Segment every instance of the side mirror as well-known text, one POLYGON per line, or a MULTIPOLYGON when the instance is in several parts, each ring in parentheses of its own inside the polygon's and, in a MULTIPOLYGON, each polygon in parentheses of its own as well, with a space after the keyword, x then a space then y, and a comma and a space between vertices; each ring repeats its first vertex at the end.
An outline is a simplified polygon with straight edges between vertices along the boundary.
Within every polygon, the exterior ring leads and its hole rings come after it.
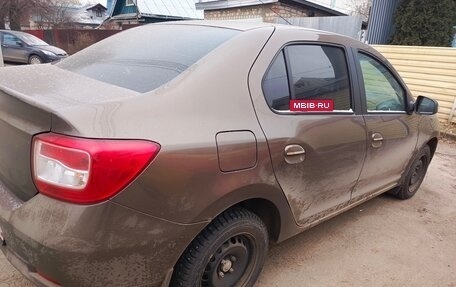
POLYGON ((418 96, 418 97, 415 104, 415 109, 416 113, 421 114, 432 115, 437 113, 438 111, 438 102, 434 100, 424 96, 418 96))
POLYGON ((25 45, 20 41, 17 41, 16 44, 17 46, 22 47, 25 45))

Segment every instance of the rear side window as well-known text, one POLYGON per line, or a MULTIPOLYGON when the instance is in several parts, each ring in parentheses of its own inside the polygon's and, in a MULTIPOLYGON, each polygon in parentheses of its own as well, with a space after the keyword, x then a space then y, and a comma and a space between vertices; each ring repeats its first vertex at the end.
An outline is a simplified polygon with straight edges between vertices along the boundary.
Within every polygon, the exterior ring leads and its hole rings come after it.
POLYGON ((263 81, 263 91, 269 106, 276 110, 289 110, 289 104, 290 98, 289 85, 287 75, 285 60, 283 50, 276 58, 270 67, 263 81))
POLYGON ((347 65, 344 50, 340 48, 329 46, 307 45, 295 45, 287 47, 289 55, 290 67, 294 92, 294 99, 300 100, 321 99, 333 99, 335 110, 350 110, 351 106, 350 95, 350 88, 347 65))
POLYGON ((104 82, 143 93, 153 90, 173 79, 197 61, 227 40, 240 33, 240 31, 214 27, 183 25, 148 25, 137 28, 131 29, 108 38, 56 64, 61 68, 104 82))
POLYGON ((278 110, 289 110, 289 99, 301 100, 330 99, 334 100, 334 106, 336 111, 351 111, 351 105, 350 82, 347 63, 344 50, 341 48, 323 45, 290 45, 285 48, 276 58, 270 67, 263 80, 263 91, 269 106, 273 109, 278 110))

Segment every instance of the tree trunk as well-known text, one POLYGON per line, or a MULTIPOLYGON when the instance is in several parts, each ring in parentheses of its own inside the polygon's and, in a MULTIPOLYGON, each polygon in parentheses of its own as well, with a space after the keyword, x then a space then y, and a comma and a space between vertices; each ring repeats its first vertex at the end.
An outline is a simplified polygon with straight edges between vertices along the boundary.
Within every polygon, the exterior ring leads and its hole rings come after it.
POLYGON ((9 14, 10 29, 13 30, 20 31, 21 29, 21 13, 20 9, 17 4, 13 2, 10 7, 9 14))

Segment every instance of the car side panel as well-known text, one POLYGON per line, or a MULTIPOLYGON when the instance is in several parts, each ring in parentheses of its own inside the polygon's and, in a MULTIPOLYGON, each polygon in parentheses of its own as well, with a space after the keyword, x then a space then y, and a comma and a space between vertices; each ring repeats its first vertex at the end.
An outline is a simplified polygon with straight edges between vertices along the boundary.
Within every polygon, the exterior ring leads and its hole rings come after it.
MULTIPOLYGON (((67 108, 54 114, 52 131, 71 135, 100 138, 137 138, 148 139, 159 143, 161 147, 159 154, 137 180, 112 199, 115 203, 164 219, 185 224, 206 221, 213 218, 231 206, 246 199, 262 198, 273 203, 284 213, 289 212, 289 208, 277 183, 272 170, 267 143, 256 118, 252 104, 247 83, 248 73, 256 58, 274 30, 273 26, 242 33, 219 47, 167 84, 149 93, 139 94, 132 99, 121 100, 72 108, 67 108), (254 167, 227 172, 221 172, 217 150, 216 139, 217 134, 233 131, 247 131, 254 134, 257 144, 257 161, 254 167)), ((230 148, 238 153, 251 155, 252 150, 241 141, 233 144, 230 148)), ((286 223, 296 225, 293 220, 286 223)))
MULTIPOLYGON (((352 190, 357 182, 364 160, 366 144, 366 133, 363 117, 354 113, 310 115, 310 114, 292 115, 279 114, 270 110, 264 97, 261 84, 262 78, 277 52, 287 43, 294 42, 304 39, 313 43, 321 43, 330 42, 331 36, 321 35, 312 39, 307 31, 284 31, 273 35, 270 41, 261 54, 251 71, 249 81, 252 97, 259 121, 267 138, 276 177, 289 202, 296 221, 302 226, 306 226, 336 211, 349 203, 352 190), (299 144, 305 149, 305 159, 302 163, 290 164, 284 160, 284 150, 286 146, 292 144, 299 144)), ((354 102, 353 109, 356 105, 357 90, 353 87, 352 91, 354 102)))
POLYGON ((405 114, 364 115, 368 132, 368 141, 367 154, 364 166, 357 185, 352 195, 352 200, 355 201, 364 196, 381 191, 386 191, 396 186, 400 180, 415 150, 418 137, 418 128, 420 116, 415 114, 411 115, 405 114), (373 133, 379 133, 384 137, 380 148, 374 147, 371 138, 373 133))
POLYGON ((417 143, 419 132, 419 123, 422 117, 414 113, 401 112, 391 113, 386 112, 374 113, 368 113, 362 69, 359 63, 358 56, 358 51, 366 53, 371 57, 382 63, 395 78, 404 90, 406 109, 409 109, 409 106, 413 99, 409 90, 400 76, 391 64, 381 54, 371 47, 366 46, 352 49, 357 69, 357 74, 362 102, 362 109, 366 125, 367 133, 367 152, 364 166, 357 185, 352 194, 352 202, 355 202, 365 197, 387 191, 396 186, 400 181, 403 175, 406 171, 409 163, 417 149, 417 143), (382 136, 383 140, 376 143, 373 139, 374 133, 382 136))

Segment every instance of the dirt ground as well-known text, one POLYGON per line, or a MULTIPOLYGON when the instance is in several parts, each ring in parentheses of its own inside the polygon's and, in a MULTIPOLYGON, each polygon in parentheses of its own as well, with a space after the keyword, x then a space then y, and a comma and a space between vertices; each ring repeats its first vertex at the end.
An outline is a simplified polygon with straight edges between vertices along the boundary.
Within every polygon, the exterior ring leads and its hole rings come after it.
MULTIPOLYGON (((456 143, 441 142, 421 188, 415 197, 406 201, 397 200, 387 195, 380 196, 278 245, 272 247, 263 271, 256 286, 338 286, 425 286, 456 287, 456 143)), ((0 254, 0 287, 10 287, 33 286, 8 264, 4 257, 0 254)))

